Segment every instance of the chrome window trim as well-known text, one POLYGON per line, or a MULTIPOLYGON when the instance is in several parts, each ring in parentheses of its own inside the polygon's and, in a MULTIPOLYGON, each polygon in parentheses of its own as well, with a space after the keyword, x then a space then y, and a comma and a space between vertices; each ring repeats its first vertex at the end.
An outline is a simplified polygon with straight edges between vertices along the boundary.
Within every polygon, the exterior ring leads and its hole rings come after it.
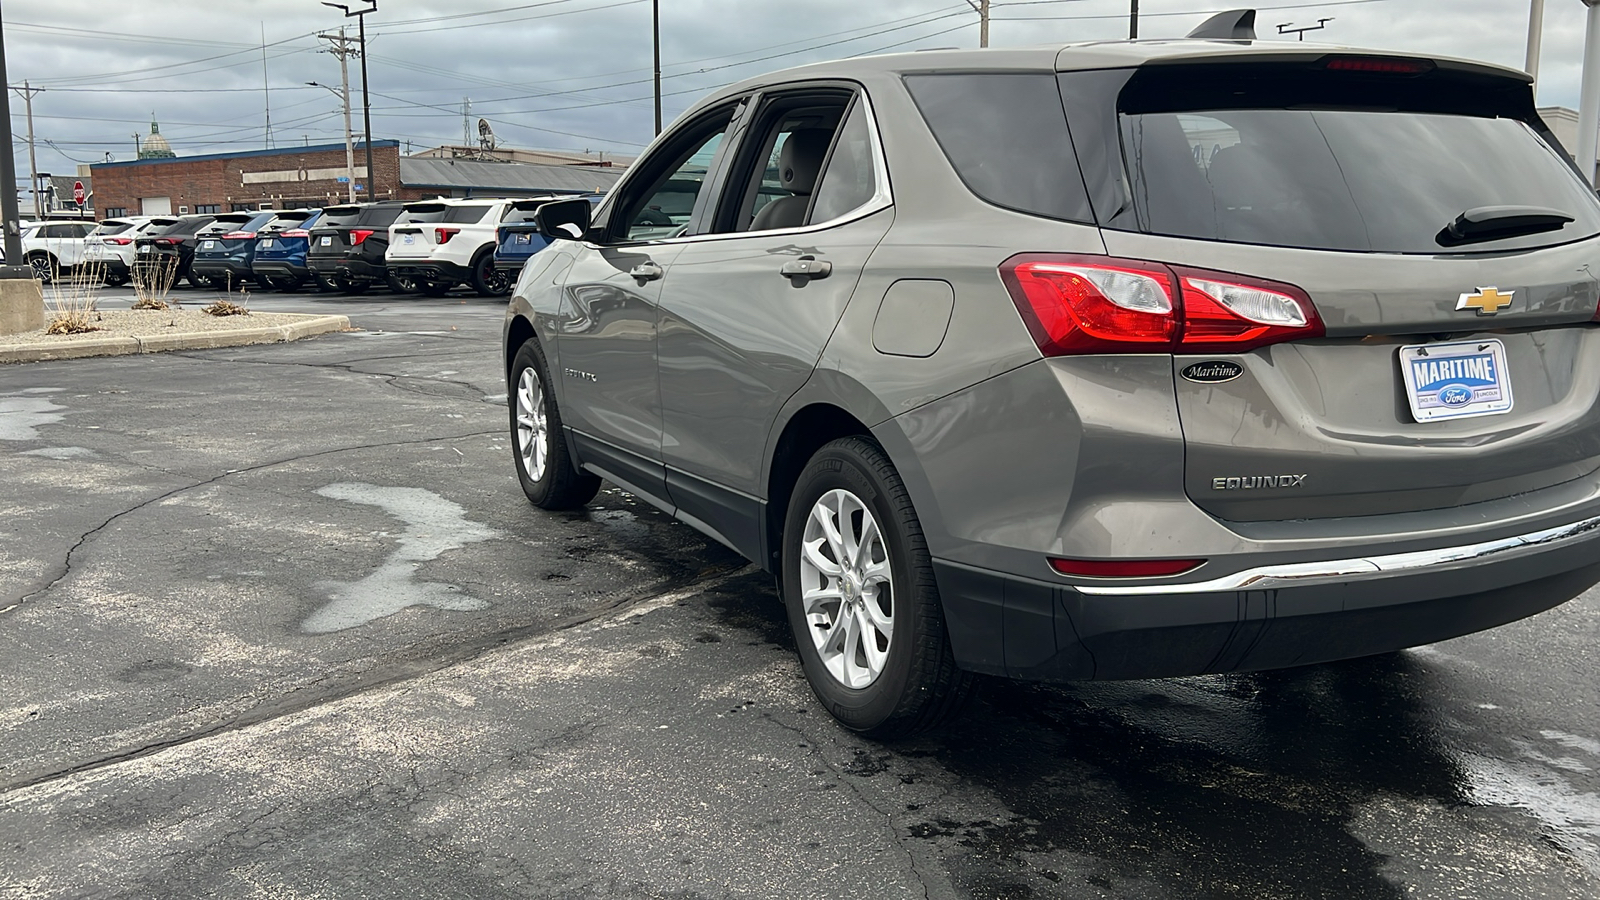
MULTIPOLYGON (((584 242, 590 249, 672 245, 757 237, 768 238, 810 234, 857 221, 894 206, 886 158, 875 111, 864 87, 858 87, 856 93, 867 115, 875 169, 875 193, 867 202, 831 220, 792 228, 751 231, 723 232, 683 236, 652 241, 630 242, 606 245, 584 242)), ((819 185, 823 173, 818 174, 819 185)))
POLYGON ((1258 567, 1200 582, 1177 584, 1132 585, 1120 584, 1075 584, 1070 586, 1080 593, 1097 596, 1130 596, 1188 594, 1248 590, 1260 590, 1363 581, 1434 571, 1446 571, 1489 560, 1514 559, 1600 535, 1600 515, 1575 522, 1515 536, 1465 545, 1413 552, 1315 562, 1286 564, 1258 567))

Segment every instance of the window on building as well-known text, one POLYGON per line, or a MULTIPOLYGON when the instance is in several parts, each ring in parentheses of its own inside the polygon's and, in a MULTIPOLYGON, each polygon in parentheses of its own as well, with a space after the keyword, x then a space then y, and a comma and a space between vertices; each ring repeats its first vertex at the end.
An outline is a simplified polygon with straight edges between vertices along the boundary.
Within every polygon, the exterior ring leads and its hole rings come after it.
POLYGON ((232 203, 230 206, 230 211, 235 212, 256 212, 254 204, 248 203, 232 203))
MULTIPOLYGON (((195 214, 216 214, 221 212, 220 204, 199 204, 195 206, 195 214)), ((236 205, 235 208, 236 211, 244 207, 236 205)))
POLYGON ((113 207, 105 209, 104 211, 107 218, 119 218, 127 215, 127 209, 120 207, 113 207))

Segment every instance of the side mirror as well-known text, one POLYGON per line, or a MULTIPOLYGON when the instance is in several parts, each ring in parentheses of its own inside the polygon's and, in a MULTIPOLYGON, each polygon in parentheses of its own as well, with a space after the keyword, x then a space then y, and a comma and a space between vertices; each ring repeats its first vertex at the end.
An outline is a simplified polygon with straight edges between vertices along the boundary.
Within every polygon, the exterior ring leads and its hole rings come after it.
POLYGON ((577 199, 554 201, 540 205, 535 211, 534 218, 540 234, 551 240, 581 240, 589 232, 591 220, 591 204, 587 199, 577 199))

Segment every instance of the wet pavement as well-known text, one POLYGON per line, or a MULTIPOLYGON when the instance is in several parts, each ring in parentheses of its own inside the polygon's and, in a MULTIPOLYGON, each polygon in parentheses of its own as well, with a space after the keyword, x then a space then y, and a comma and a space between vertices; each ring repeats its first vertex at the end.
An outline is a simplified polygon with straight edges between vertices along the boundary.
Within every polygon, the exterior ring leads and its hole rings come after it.
POLYGON ((502 304, 461 295, 439 300, 378 296, 255 298, 258 309, 347 313, 362 331, 284 345, 0 367, 0 685, 0 897, 655 897, 1600 898, 1600 595, 1595 592, 1529 621, 1388 657, 1278 673, 1054 687, 987 681, 965 719, 942 733, 886 746, 838 730, 809 696, 769 580, 723 549, 611 488, 587 512, 552 515, 526 505, 511 474, 497 345, 502 304))

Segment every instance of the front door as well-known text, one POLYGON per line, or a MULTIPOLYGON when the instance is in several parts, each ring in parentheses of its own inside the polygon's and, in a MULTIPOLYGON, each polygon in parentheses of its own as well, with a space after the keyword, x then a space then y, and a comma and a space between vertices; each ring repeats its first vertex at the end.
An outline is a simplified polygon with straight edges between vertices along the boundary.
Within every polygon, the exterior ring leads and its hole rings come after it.
POLYGON ((712 232, 692 239, 667 268, 658 332, 660 387, 663 421, 663 455, 671 498, 681 511, 710 526, 749 558, 758 558, 759 499, 767 492, 759 481, 766 444, 779 409, 809 378, 859 279, 865 263, 893 221, 886 180, 867 104, 848 90, 789 91, 763 100, 743 146, 732 163, 712 232))
POLYGON ((666 498, 662 453, 661 411, 657 375, 658 305, 668 268, 683 248, 680 238, 696 209, 703 188, 719 160, 718 151, 736 110, 731 105, 701 116, 681 127, 636 166, 591 234, 596 240, 579 248, 565 280, 556 338, 558 361, 551 362, 565 424, 573 429, 581 462, 628 489, 662 501, 666 498))

